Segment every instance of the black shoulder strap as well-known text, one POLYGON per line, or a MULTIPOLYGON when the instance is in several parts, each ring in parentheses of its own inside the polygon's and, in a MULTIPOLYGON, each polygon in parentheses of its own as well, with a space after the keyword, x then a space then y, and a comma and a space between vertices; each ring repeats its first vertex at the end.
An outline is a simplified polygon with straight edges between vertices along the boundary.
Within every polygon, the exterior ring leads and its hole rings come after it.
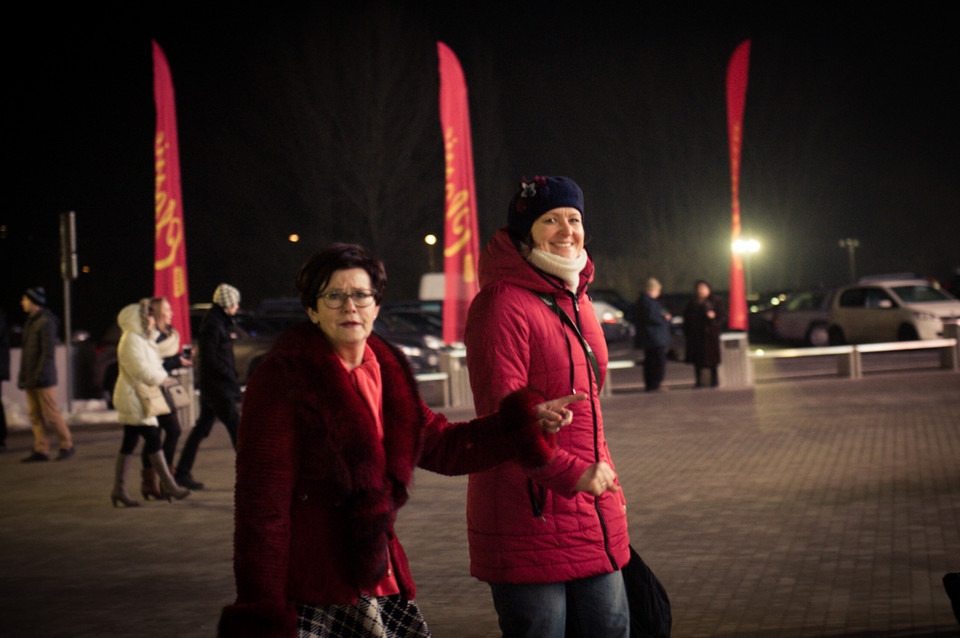
POLYGON ((603 380, 600 374, 600 367, 593 351, 589 344, 582 335, 580 330, 569 316, 557 303, 555 298, 550 293, 538 292, 533 292, 552 310, 560 317, 561 321, 569 326, 577 337, 591 365, 597 384, 598 389, 602 386, 603 380))

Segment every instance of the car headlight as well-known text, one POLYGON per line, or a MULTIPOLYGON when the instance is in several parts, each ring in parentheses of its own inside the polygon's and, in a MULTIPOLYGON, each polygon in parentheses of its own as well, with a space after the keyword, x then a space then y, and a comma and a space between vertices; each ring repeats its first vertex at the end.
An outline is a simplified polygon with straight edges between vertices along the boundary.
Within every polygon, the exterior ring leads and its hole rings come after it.
POLYGON ((420 357, 424 354, 421 348, 417 347, 402 345, 399 349, 408 357, 420 357))
POLYGON ((433 350, 439 350, 443 348, 446 344, 443 340, 433 335, 424 335, 424 342, 427 347, 433 350))
POLYGON ((913 311, 913 314, 917 320, 924 321, 934 321, 938 320, 938 316, 930 312, 920 311, 913 311))

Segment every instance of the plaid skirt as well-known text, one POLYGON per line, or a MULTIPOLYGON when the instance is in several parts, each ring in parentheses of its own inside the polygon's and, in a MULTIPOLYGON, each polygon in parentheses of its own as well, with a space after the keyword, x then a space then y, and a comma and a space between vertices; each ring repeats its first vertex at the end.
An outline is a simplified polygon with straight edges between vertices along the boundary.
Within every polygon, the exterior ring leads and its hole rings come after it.
POLYGON ((361 595, 356 605, 333 605, 317 606, 298 603, 297 638, 431 638, 431 633, 416 603, 411 600, 402 600, 399 595, 380 597, 361 595))

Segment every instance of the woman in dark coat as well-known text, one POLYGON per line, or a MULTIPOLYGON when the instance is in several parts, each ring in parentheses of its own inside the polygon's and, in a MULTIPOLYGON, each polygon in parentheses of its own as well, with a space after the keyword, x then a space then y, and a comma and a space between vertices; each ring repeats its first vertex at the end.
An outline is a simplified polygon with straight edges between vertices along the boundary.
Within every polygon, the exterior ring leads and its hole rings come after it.
POLYGON ((405 356, 371 331, 387 281, 382 265, 360 246, 336 243, 306 262, 296 277, 300 298, 310 320, 285 331, 252 376, 245 394, 237 448, 235 555, 236 603, 224 609, 219 626, 220 636, 280 637, 349 636, 430 636, 414 600, 415 586, 394 525, 399 508, 406 502, 415 466, 450 475, 478 471, 514 459, 532 468, 549 462, 555 455, 555 431, 573 419, 565 404, 582 396, 541 403, 542 399, 527 389, 506 396, 498 413, 466 423, 452 423, 423 404, 405 356))
POLYGON ((708 385, 704 382, 702 373, 705 368, 710 371, 709 385, 715 388, 718 384, 718 366, 721 360, 720 339, 723 323, 723 311, 721 299, 712 294, 709 284, 704 280, 697 280, 695 287, 695 297, 685 306, 683 328, 686 341, 686 353, 685 362, 694 364, 696 388, 708 385))

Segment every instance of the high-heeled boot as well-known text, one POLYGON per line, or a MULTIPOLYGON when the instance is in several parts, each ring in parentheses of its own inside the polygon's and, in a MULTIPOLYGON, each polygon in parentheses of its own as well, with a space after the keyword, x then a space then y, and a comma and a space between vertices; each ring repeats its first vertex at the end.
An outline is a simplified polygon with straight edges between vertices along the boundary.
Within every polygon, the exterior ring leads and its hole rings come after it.
POLYGON ((185 498, 190 494, 190 490, 177 484, 170 471, 162 450, 149 454, 149 459, 159 478, 161 494, 170 502, 172 497, 178 500, 185 498))
POLYGON ((115 477, 113 490, 111 494, 111 501, 114 507, 118 507, 118 502, 123 504, 126 507, 135 507, 141 504, 137 501, 133 500, 127 493, 125 487, 125 479, 127 471, 133 461, 134 455, 117 454, 115 468, 115 477))
POLYGON ((157 483, 157 474, 154 468, 151 466, 142 468, 141 494, 145 500, 149 500, 151 497, 159 500, 164 497, 157 483))

